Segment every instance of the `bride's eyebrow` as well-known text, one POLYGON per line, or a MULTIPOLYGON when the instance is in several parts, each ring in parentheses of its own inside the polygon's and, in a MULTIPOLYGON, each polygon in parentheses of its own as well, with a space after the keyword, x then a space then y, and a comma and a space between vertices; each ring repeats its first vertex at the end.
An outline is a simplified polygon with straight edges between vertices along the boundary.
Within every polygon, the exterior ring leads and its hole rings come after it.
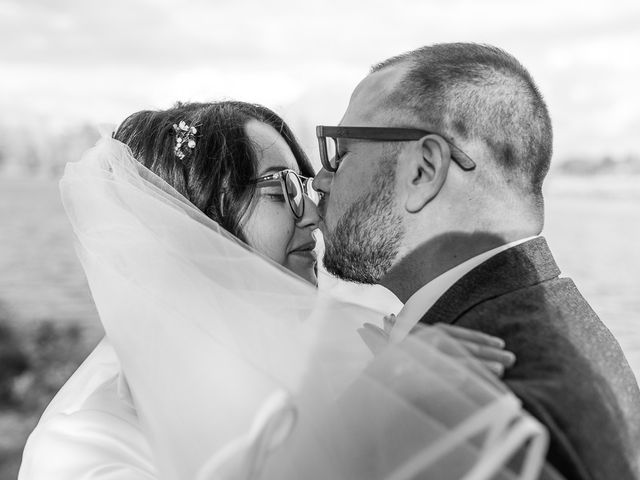
MULTIPOLYGON (((258 176, 263 176, 267 175, 271 173, 276 173, 285 170, 291 169, 291 167, 289 166, 280 165, 278 166, 272 166, 259 173, 258 176)), ((292 169, 298 173, 297 169, 292 169)))

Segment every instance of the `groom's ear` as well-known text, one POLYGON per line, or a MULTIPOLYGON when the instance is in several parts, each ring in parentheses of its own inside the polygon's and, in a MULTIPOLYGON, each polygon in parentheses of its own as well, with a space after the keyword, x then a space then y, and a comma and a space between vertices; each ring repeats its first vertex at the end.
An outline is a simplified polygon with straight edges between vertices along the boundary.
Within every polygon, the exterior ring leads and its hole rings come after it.
POLYGON ((439 135, 431 134, 424 137, 418 141, 416 149, 412 150, 410 157, 406 165, 408 169, 405 178, 407 193, 405 207, 409 213, 417 213, 438 195, 445 182, 451 159, 449 144, 439 135))

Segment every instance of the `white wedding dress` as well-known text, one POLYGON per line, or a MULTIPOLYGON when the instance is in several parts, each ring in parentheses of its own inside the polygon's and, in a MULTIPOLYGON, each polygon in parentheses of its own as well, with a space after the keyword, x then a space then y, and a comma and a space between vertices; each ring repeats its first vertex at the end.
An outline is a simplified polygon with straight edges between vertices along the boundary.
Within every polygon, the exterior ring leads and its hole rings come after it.
MULTIPOLYGON (((61 422, 82 410, 118 418, 131 427, 136 475, 129 478, 192 479, 440 479, 537 478, 545 457, 547 438, 545 430, 522 410, 518 400, 479 367, 465 366, 449 354, 462 352, 455 342, 434 329, 425 329, 373 355, 360 336, 364 323, 380 323, 383 313, 338 300, 318 290, 236 240, 155 175, 139 164, 125 145, 105 137, 77 163, 69 164, 61 183, 62 198, 77 239, 77 249, 107 336, 102 355, 117 361, 115 378, 95 378, 100 369, 81 367, 46 411, 41 424, 55 417, 61 422), (94 403, 95 391, 107 387, 111 394, 94 403), (110 397, 126 406, 108 406, 110 397)), ((46 437, 36 431, 19 480, 38 480, 31 465, 48 452, 46 437)), ((127 476, 99 474, 128 461, 120 457, 106 466, 90 465, 91 473, 81 478, 119 479, 127 476)), ((68 453, 58 452, 61 458, 72 458, 68 453)), ((82 435, 76 441, 81 452, 82 435)))

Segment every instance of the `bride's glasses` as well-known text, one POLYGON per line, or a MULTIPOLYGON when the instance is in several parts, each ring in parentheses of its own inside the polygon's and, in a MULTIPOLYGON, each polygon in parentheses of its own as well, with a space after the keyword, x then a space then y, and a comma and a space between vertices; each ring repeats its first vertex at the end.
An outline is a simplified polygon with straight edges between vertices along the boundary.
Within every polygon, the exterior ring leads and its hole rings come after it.
POLYGON ((258 188, 280 185, 283 193, 296 219, 304 217, 305 207, 304 195, 308 197, 317 205, 319 198, 318 192, 314 190, 312 185, 313 177, 305 177, 298 174, 289 168, 275 173, 259 177, 250 181, 249 184, 256 184, 258 188))

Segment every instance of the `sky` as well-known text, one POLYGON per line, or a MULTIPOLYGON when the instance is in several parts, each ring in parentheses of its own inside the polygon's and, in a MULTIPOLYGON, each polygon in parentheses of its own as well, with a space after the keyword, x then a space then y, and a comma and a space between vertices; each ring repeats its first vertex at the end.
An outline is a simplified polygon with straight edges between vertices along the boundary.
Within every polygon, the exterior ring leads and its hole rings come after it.
POLYGON ((212 100, 229 98, 262 103, 283 114, 308 148, 312 148, 315 124, 338 124, 354 86, 366 75, 370 66, 392 55, 436 42, 469 41, 494 44, 515 55, 530 71, 548 102, 554 126, 554 145, 557 158, 640 155, 640 2, 636 0, 537 0, 403 0, 306 1, 302 0, 109 0, 0 0, 0 125, 26 125, 37 129, 62 131, 77 122, 117 123, 138 109, 167 107, 178 100, 212 100))

